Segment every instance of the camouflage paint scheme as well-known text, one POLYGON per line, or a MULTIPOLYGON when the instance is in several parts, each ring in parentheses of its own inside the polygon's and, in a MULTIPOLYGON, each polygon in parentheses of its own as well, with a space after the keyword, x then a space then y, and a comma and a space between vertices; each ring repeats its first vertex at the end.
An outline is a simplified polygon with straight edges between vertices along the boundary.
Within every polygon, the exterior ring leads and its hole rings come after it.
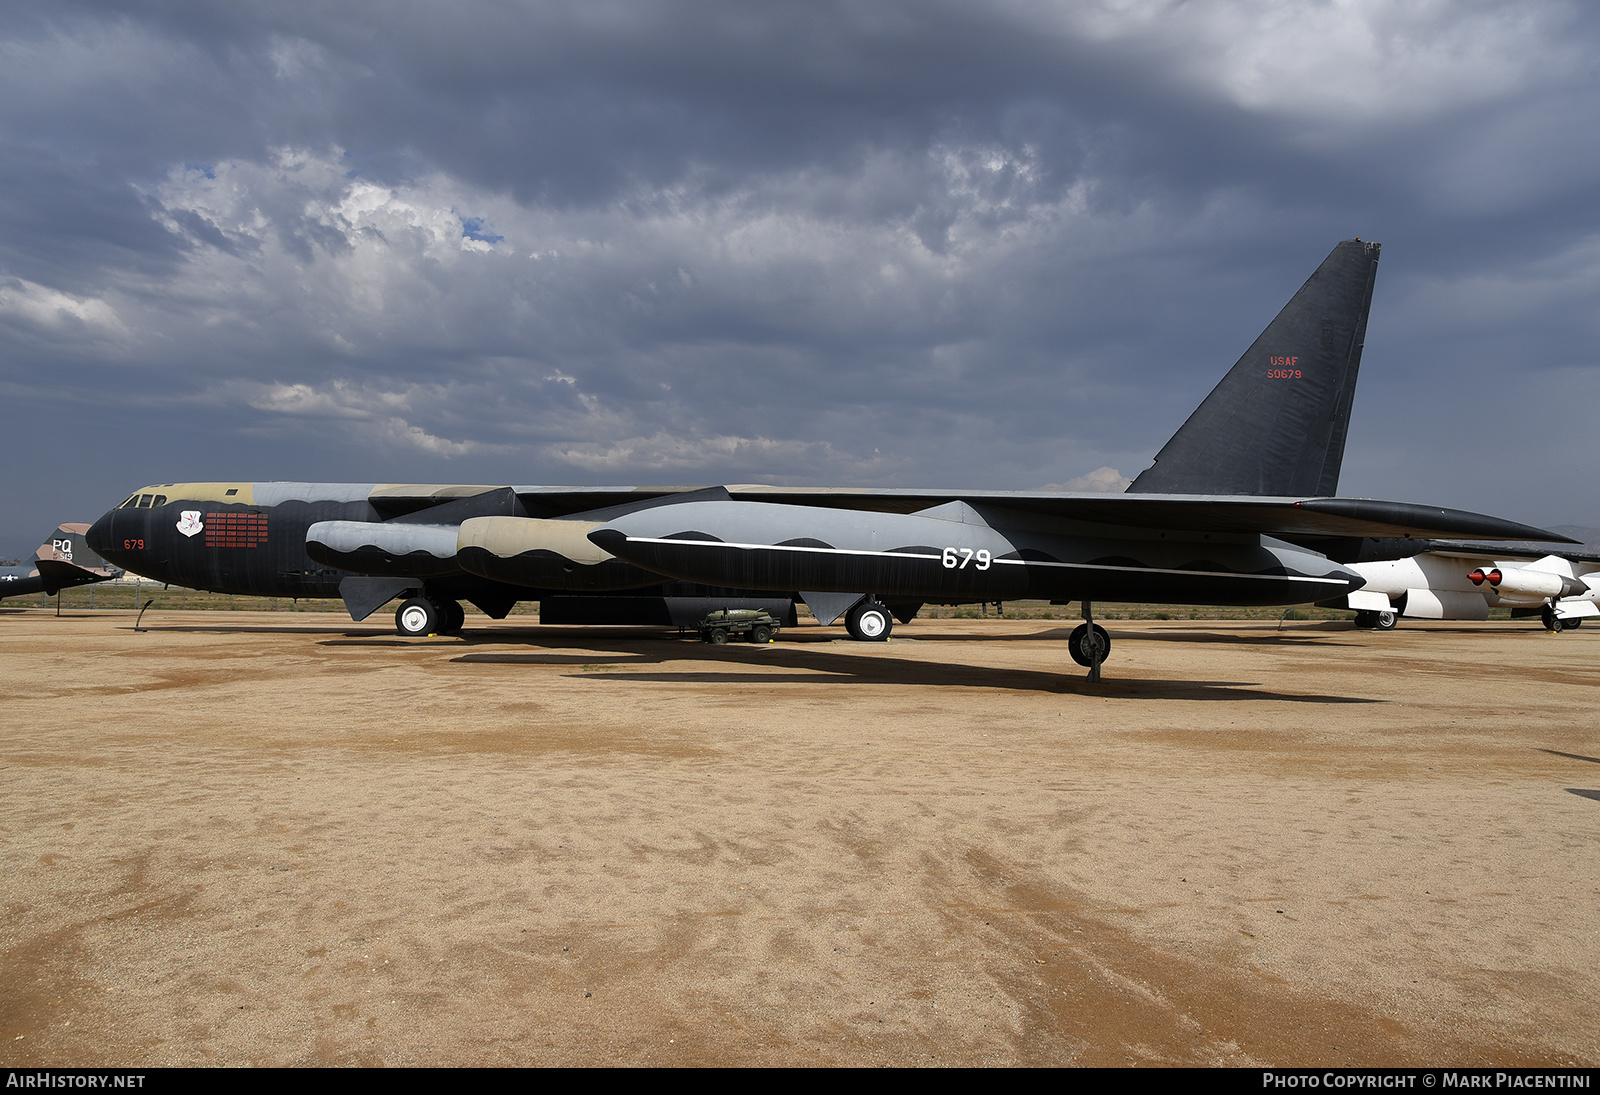
MULTIPOLYGON (((544 600, 561 594, 653 589, 656 597, 707 598, 739 608, 750 598, 746 591, 696 587, 665 589, 670 583, 658 574, 646 574, 606 556, 580 537, 583 559, 574 562, 547 551, 536 551, 552 560, 542 570, 543 581, 510 583, 490 574, 475 573, 462 564, 473 556, 456 550, 462 528, 481 529, 479 518, 494 517, 540 525, 549 522, 526 516, 622 498, 641 500, 676 492, 672 489, 542 489, 485 486, 228 482, 155 484, 141 489, 91 527, 91 539, 134 572, 170 584, 221 592, 292 598, 344 598, 358 620, 401 593, 444 601, 469 601, 493 618, 503 618, 519 600, 544 600), (351 592, 350 579, 394 579, 378 588, 377 601, 359 611, 360 593, 351 592), (629 571, 626 580, 593 580, 595 565, 609 562, 612 569, 629 571)), ((752 606, 794 617, 787 597, 766 596, 752 606)), ((657 606, 636 605, 632 616, 652 623, 661 619, 657 606)), ((517 569, 518 559, 496 560, 497 565, 517 569)), ((615 611, 599 613, 618 623, 615 611)))
POLYGON ((1513 618, 1537 617, 1549 631, 1573 629, 1589 618, 1600 617, 1600 544, 1551 552, 1547 543, 1494 543, 1443 540, 1367 541, 1362 556, 1349 564, 1368 584, 1335 606, 1357 610, 1356 627, 1390 630, 1401 618, 1487 620, 1491 608, 1509 607, 1513 618))
MULTIPOLYGON (((144 488, 92 526, 89 541, 109 560, 157 580, 212 590, 289 597, 342 597, 358 620, 396 596, 424 599, 445 617, 465 599, 497 618, 523 598, 614 617, 604 606, 676 597, 717 599, 713 607, 757 607, 801 597, 824 622, 873 604, 881 614, 869 637, 887 637, 889 612, 907 621, 923 603, 967 603, 1028 597, 1090 601, 1271 605, 1335 600, 1361 588, 1365 579, 1337 562, 1374 538, 1462 536, 1480 539, 1561 540, 1541 530, 1483 515, 1412 504, 1335 497, 1379 254, 1379 245, 1351 239, 1338 245, 1125 494, 747 486, 606 488, 487 485, 252 483, 163 484, 144 488)), ((418 612, 401 630, 429 625, 427 603, 418 612)))
POLYGON ((403 593, 470 601, 499 618, 518 600, 660 589, 672 579, 711 587, 682 595, 737 597, 742 590, 783 597, 803 591, 876 594, 890 602, 959 603, 1030 597, 1214 604, 1291 604, 1334 598, 1361 587, 1359 576, 1303 544, 1375 536, 1462 534, 1520 539, 1550 536, 1534 528, 1459 511, 1362 500, 979 492, 904 514, 896 511, 938 496, 914 491, 818 491, 760 486, 691 491, 681 488, 470 488, 357 484, 153 484, 101 518, 90 532, 91 543, 127 569, 159 581, 216 591, 285 597, 337 597, 350 577, 393 579, 388 599, 403 593), (564 508, 575 510, 566 518, 518 516, 564 508))
POLYGON ((42 593, 53 595, 62 589, 116 579, 122 575, 123 569, 108 564, 88 546, 84 538, 91 526, 87 523, 62 523, 35 552, 32 566, 11 568, 0 571, 0 598, 42 593))

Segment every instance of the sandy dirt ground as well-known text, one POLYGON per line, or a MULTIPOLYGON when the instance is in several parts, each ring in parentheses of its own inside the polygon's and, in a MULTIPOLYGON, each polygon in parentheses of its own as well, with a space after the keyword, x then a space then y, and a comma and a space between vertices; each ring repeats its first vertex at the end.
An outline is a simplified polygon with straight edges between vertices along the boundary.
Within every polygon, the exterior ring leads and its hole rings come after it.
POLYGON ((385 626, 328 615, 151 612, 138 634, 131 614, 1 609, 0 627, 0 1065, 338 1064, 1041 1064, 1596 1064, 1600 1049, 1600 626, 1551 636, 1531 624, 1411 624, 1385 635, 1337 624, 1115 622, 1106 681, 1087 685, 1052 621, 918 620, 886 644, 849 643, 839 629, 795 628, 771 646, 707 646, 650 632, 483 622, 463 638, 401 639, 385 626))

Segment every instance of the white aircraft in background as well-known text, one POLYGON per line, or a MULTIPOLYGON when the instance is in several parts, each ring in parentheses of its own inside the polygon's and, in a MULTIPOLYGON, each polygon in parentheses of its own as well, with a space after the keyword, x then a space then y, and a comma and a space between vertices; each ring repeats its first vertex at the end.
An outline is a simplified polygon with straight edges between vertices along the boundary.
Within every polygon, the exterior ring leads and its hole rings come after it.
POLYGON ((1582 549, 1547 555, 1545 548, 1532 545, 1497 545, 1435 540, 1415 545, 1425 550, 1404 558, 1346 563, 1347 567, 1366 579, 1366 586, 1346 596, 1346 607, 1356 610, 1356 626, 1384 630, 1394 629, 1400 618, 1486 621, 1492 607, 1511 607, 1513 617, 1539 617, 1550 632, 1578 628, 1586 617, 1600 616, 1600 552, 1582 549))

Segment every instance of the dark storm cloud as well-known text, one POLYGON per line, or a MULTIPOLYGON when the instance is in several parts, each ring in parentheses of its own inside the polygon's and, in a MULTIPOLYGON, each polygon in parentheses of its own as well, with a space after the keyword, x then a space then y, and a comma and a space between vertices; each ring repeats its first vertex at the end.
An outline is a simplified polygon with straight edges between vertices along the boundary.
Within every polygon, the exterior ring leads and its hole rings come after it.
POLYGON ((497 481, 811 481, 1024 486, 1071 482, 1107 466, 1135 474, 1337 240, 1358 234, 1385 242, 1345 490, 1481 508, 1528 520, 1598 520, 1584 406, 1600 391, 1594 341, 1600 246, 1592 209, 1600 149, 1593 122, 1595 18, 1568 4, 1007 4, 124 4, 65 3, 0 15, 0 328, 9 348, 0 388, 12 454, 58 452, 46 465, 11 469, 21 511, 53 521, 64 497, 90 516, 138 481, 219 476, 497 481))

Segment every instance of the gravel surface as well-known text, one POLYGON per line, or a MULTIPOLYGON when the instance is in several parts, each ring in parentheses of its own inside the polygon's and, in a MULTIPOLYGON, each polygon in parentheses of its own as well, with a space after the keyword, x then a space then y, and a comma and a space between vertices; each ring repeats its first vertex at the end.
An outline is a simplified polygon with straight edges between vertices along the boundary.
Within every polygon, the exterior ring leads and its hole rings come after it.
POLYGON ((1067 628, 1048 621, 918 620, 886 644, 849 643, 836 628, 788 628, 773 645, 712 647, 640 630, 473 623, 465 638, 400 639, 383 623, 309 614, 167 612, 156 608, 136 634, 132 612, 0 611, 0 1063, 10 1065, 351 1064, 1094 1064, 1597 1064, 1600 1043, 1600 626, 1550 636, 1533 624, 1413 624, 1383 635, 1336 623, 1114 622, 1105 682, 1090 686, 1066 653, 1067 628))

